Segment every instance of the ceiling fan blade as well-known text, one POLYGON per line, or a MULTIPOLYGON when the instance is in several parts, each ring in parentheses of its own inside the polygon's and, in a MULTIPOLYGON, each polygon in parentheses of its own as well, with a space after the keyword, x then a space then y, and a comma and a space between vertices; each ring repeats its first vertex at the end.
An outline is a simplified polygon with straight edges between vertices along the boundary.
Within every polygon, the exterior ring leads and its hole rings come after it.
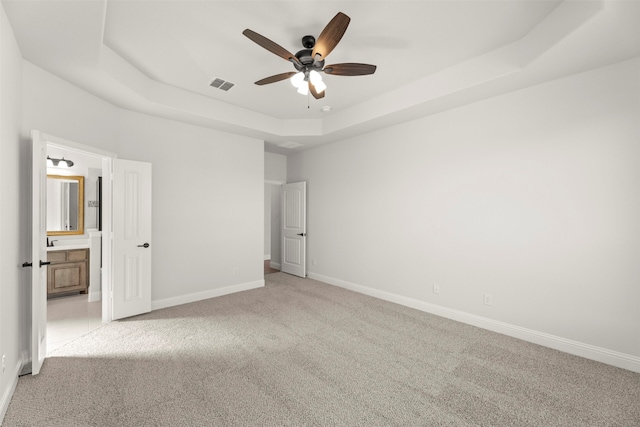
POLYGON ((375 65, 356 63, 339 63, 341 64, 336 64, 325 66, 323 70, 326 73, 331 75, 352 76, 356 76, 373 74, 376 70, 377 67, 375 65))
POLYGON ((348 26, 350 21, 349 17, 340 11, 326 26, 318 37, 312 52, 312 57, 315 58, 317 54, 321 56, 321 60, 327 57, 340 41, 348 26))
POLYGON ((265 78, 255 82, 256 85, 264 85, 277 82, 283 80, 287 79, 291 77, 296 74, 298 73, 296 72, 287 72, 267 77, 265 78))
POLYGON ((245 29, 243 32, 244 35, 257 44, 269 51, 281 57, 286 60, 294 62, 300 64, 299 59, 293 54, 274 42, 267 38, 249 29, 245 29))
POLYGON ((326 90, 319 93, 316 90, 314 85, 310 82, 309 83, 309 90, 312 95, 315 99, 320 99, 324 97, 325 95, 326 90))

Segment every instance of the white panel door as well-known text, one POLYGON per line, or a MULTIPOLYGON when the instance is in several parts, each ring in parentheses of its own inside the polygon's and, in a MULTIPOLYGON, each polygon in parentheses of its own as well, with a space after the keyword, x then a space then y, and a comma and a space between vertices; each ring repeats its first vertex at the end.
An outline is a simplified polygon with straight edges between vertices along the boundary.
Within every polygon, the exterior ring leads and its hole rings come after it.
POLYGON ((306 277, 306 182, 283 184, 282 201, 282 244, 281 271, 287 273, 302 277, 306 277))
POLYGON ((31 292, 32 328, 31 351, 32 375, 37 375, 40 371, 46 356, 47 297, 47 279, 46 222, 46 165, 47 149, 46 144, 40 132, 32 130, 32 248, 31 259, 32 269, 31 292))
POLYGON ((151 308, 151 262, 152 258, 151 231, 151 164, 147 163, 127 160, 114 159, 113 189, 113 282, 112 319, 114 320, 149 312, 151 308))

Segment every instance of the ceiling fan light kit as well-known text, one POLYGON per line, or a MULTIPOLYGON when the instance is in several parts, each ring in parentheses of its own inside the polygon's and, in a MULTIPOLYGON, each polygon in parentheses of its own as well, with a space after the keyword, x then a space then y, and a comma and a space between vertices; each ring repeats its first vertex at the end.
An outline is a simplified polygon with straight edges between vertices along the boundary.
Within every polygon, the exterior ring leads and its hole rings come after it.
POLYGON ((273 83, 290 78, 292 85, 297 88, 297 92, 306 95, 310 92, 314 98, 319 99, 324 97, 327 86, 322 79, 321 72, 332 75, 347 76, 355 76, 373 74, 376 69, 375 65, 355 63, 344 63, 325 66, 325 59, 338 44, 345 32, 351 19, 342 12, 338 12, 322 31, 317 40, 312 35, 307 35, 302 38, 302 44, 304 48, 294 55, 284 48, 267 38, 249 29, 243 31, 244 35, 262 47, 292 63, 297 72, 288 72, 270 76, 255 82, 256 85, 263 85, 273 83))
POLYGON ((321 76, 315 69, 310 71, 301 71, 292 76, 290 80, 293 86, 297 88, 300 94, 307 95, 309 91, 309 83, 313 85, 317 93, 322 93, 326 88, 326 84, 322 80, 321 76))
POLYGON ((309 91, 309 85, 307 84, 302 84, 297 88, 297 92, 302 95, 308 95, 309 91))
POLYGON ((293 86, 297 88, 298 88, 304 83, 305 77, 304 73, 300 72, 298 72, 292 76, 290 80, 293 86))

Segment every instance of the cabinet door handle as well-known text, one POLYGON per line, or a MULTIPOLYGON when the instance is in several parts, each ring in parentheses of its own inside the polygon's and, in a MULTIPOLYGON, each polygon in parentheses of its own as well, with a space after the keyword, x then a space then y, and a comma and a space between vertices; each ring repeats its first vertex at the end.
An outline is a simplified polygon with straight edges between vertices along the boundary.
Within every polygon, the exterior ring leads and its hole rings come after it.
POLYGON ((136 247, 142 247, 147 248, 151 245, 148 243, 144 243, 143 245, 139 245, 136 247))
POLYGON ((39 263, 41 268, 44 265, 50 265, 51 263, 52 262, 44 261, 40 260, 39 263))
POLYGON ((32 267, 32 263, 30 262, 24 262, 22 265, 22 267, 32 267))

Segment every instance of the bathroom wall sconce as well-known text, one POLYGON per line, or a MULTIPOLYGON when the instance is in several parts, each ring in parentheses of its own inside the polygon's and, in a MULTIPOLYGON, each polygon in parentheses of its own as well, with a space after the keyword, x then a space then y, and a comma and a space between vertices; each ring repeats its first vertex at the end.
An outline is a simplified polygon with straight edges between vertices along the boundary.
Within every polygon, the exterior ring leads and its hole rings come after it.
POLYGON ((64 159, 64 157, 60 159, 50 158, 52 157, 47 156, 47 164, 51 166, 58 167, 72 167, 74 164, 74 162, 70 160, 64 159))

